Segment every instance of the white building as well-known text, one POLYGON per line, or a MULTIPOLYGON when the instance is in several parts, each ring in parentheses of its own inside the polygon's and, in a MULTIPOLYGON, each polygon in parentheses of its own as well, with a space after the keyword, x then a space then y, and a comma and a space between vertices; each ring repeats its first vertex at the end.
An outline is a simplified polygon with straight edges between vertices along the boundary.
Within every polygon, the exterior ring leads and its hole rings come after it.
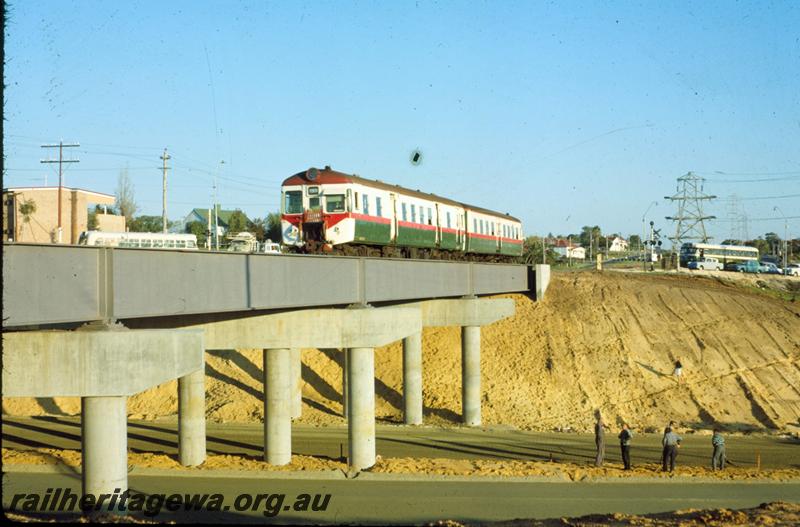
POLYGON ((610 242, 608 252, 627 252, 629 248, 629 244, 628 241, 618 236, 617 236, 610 242))
POLYGON ((563 258, 567 259, 569 258, 581 260, 586 259, 586 250, 582 247, 565 240, 557 240, 553 249, 558 254, 563 258))

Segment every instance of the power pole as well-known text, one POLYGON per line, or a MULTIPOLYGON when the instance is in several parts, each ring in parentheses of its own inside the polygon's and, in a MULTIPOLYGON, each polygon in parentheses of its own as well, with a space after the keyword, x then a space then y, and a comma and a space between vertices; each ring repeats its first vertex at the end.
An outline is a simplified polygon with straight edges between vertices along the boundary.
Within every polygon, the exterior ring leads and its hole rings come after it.
POLYGON ((163 162, 162 167, 162 232, 166 234, 168 229, 167 208, 167 171, 170 169, 167 165, 167 160, 171 159, 165 147, 164 152, 160 158, 163 162))
POLYGON ((665 199, 678 202, 678 211, 676 215, 665 219, 677 222, 676 234, 669 238, 672 242, 674 248, 680 249, 683 242, 689 240, 698 240, 702 243, 707 243, 710 238, 707 234, 704 221, 717 218, 714 216, 706 216, 703 212, 703 201, 714 200, 717 196, 703 194, 703 187, 704 178, 696 175, 691 171, 684 176, 677 178, 678 186, 676 194, 672 196, 665 196, 665 199))
POLYGON ((76 147, 81 146, 77 143, 64 144, 62 139, 58 144, 51 144, 41 145, 42 148, 59 148, 59 156, 58 160, 41 160, 40 163, 58 163, 59 167, 58 205, 57 210, 58 210, 56 242, 62 244, 62 202, 63 180, 63 163, 76 163, 80 161, 76 159, 63 160, 63 148, 76 147))

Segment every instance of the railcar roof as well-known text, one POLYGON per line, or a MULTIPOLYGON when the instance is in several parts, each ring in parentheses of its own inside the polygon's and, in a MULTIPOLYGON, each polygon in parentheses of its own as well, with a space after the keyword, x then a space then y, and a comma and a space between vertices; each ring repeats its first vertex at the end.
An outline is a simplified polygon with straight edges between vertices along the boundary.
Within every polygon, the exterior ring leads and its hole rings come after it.
POLYGON ((471 211, 511 220, 521 223, 519 219, 510 215, 456 201, 433 194, 410 189, 397 185, 393 185, 377 180, 366 179, 354 174, 346 174, 326 167, 322 169, 317 169, 319 175, 312 181, 307 178, 308 170, 296 174, 288 178, 283 182, 281 186, 292 185, 325 184, 345 183, 350 182, 390 191, 397 192, 412 196, 453 206, 462 207, 471 211))

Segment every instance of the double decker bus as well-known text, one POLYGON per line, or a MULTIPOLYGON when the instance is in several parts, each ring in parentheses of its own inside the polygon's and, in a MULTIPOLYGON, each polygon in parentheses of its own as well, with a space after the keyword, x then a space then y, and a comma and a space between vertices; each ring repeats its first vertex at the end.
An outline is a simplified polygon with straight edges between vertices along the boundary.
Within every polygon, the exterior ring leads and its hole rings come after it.
POLYGON ((748 246, 730 245, 718 245, 702 243, 685 243, 681 246, 680 255, 680 264, 685 267, 689 262, 701 260, 705 258, 715 258, 724 265, 733 262, 758 261, 759 257, 759 252, 757 248, 748 246))

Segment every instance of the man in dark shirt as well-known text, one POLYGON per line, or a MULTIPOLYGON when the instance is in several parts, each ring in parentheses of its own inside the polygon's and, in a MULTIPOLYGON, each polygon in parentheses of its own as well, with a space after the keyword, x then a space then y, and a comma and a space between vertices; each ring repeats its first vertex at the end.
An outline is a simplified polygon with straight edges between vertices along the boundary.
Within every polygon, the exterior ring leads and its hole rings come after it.
POLYGON ((632 432, 629 428, 628 424, 624 422, 622 430, 618 436, 620 443, 622 458, 624 466, 624 470, 631 470, 630 453, 630 445, 632 437, 632 432))

